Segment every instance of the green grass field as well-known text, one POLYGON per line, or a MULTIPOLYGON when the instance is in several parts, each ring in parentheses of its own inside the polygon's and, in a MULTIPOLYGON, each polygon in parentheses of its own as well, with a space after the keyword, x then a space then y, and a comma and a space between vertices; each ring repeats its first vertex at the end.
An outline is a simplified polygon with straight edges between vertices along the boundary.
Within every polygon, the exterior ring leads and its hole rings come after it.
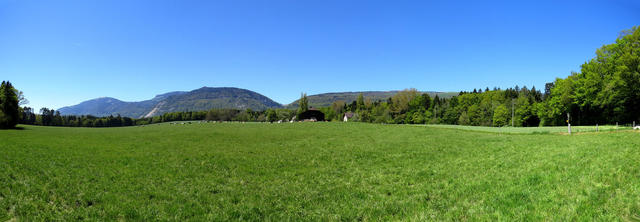
MULTIPOLYGON (((478 131, 499 133, 522 134, 540 134, 553 133, 568 134, 568 126, 541 127, 495 127, 475 126, 453 125, 426 125, 429 127, 457 129, 473 131, 478 131)), ((633 129, 629 126, 625 126, 605 125, 603 126, 598 126, 596 129, 596 126, 572 126, 572 133, 597 132, 620 131, 633 129)), ((416 126, 425 126, 423 125, 413 125, 416 126)))
POLYGON ((107 128, 68 128, 24 126, 23 130, 0 130, 0 221, 65 220, 260 220, 366 220, 557 220, 640 220, 640 133, 628 131, 577 134, 570 136, 558 134, 506 134, 447 128, 347 123, 298 123, 292 124, 229 123, 175 125, 161 124, 142 127, 107 128))

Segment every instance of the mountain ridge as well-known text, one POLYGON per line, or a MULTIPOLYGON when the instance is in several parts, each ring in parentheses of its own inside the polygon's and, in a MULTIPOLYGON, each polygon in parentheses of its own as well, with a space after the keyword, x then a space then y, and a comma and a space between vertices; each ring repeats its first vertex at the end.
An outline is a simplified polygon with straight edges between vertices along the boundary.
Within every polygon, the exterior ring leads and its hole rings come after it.
POLYGON ((63 107, 57 110, 63 115, 88 115, 99 116, 118 115, 136 118, 150 117, 168 112, 191 111, 207 110, 214 108, 226 108, 263 110, 270 108, 281 108, 282 105, 259 93, 244 89, 233 87, 204 87, 189 91, 175 91, 156 95, 153 99, 135 102, 128 102, 110 97, 102 97, 85 101, 75 105, 63 107))
MULTIPOLYGON (((297 108, 299 99, 287 104, 281 104, 276 102, 268 97, 256 92, 245 89, 233 87, 202 87, 189 91, 175 91, 159 94, 148 100, 133 102, 124 101, 111 97, 101 97, 85 101, 75 105, 63 107, 57 110, 63 115, 87 115, 100 116, 119 115, 134 118, 146 118, 164 114, 169 112, 192 111, 208 110, 214 108, 249 109, 258 110, 264 110, 270 108, 286 108, 293 109, 297 108)), ((374 101, 381 100, 386 100, 401 90, 390 90, 388 91, 365 91, 333 92, 317 94, 307 96, 310 106, 315 107, 324 107, 329 106, 335 101, 343 101, 350 103, 356 100, 358 95, 362 93, 366 98, 370 98, 374 101)), ((431 96, 439 95, 440 97, 447 98, 458 94, 453 92, 445 92, 423 91, 431 96)))
MULTIPOLYGON (((369 98, 373 101, 386 100, 402 90, 391 90, 389 91, 361 91, 339 92, 333 92, 310 95, 306 95, 310 106, 315 107, 326 107, 331 105, 335 101, 343 101, 347 103, 347 104, 357 100, 356 99, 361 92, 365 98, 369 98)), ((449 98, 459 94, 456 92, 447 92, 425 91, 421 91, 421 93, 428 93, 432 98, 436 95, 442 98, 449 98)), ((285 107, 290 108, 297 108, 298 106, 299 99, 285 105, 285 107)))

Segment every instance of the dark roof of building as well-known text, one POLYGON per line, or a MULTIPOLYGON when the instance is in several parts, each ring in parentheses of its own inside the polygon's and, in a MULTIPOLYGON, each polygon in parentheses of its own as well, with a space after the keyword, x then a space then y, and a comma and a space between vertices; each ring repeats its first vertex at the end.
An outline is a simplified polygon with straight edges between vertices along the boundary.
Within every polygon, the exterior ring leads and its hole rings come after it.
POLYGON ((304 112, 299 115, 300 119, 300 120, 311 119, 313 118, 318 121, 324 121, 325 119, 325 114, 319 110, 314 110, 310 109, 304 112))
POLYGON ((352 118, 355 114, 356 113, 350 112, 346 112, 344 115, 348 118, 352 118))

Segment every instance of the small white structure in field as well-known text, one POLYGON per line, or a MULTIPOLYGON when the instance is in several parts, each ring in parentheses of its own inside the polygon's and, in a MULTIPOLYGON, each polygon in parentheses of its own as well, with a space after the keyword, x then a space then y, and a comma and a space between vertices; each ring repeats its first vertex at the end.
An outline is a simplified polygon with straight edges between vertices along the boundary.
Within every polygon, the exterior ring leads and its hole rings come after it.
POLYGON ((344 114, 343 121, 344 122, 348 122, 348 120, 354 117, 355 113, 351 112, 347 112, 344 114))
POLYGON ((640 130, 640 126, 636 126, 632 129, 636 130, 640 130))

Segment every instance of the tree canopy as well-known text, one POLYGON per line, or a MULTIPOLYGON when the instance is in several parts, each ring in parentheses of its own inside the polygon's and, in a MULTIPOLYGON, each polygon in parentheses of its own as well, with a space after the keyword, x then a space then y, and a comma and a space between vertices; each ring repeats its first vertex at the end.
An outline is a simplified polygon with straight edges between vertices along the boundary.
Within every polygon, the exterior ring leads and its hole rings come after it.
POLYGON ((0 128, 13 128, 17 125, 20 120, 20 110, 19 103, 18 92, 9 81, 3 81, 0 85, 0 128))

